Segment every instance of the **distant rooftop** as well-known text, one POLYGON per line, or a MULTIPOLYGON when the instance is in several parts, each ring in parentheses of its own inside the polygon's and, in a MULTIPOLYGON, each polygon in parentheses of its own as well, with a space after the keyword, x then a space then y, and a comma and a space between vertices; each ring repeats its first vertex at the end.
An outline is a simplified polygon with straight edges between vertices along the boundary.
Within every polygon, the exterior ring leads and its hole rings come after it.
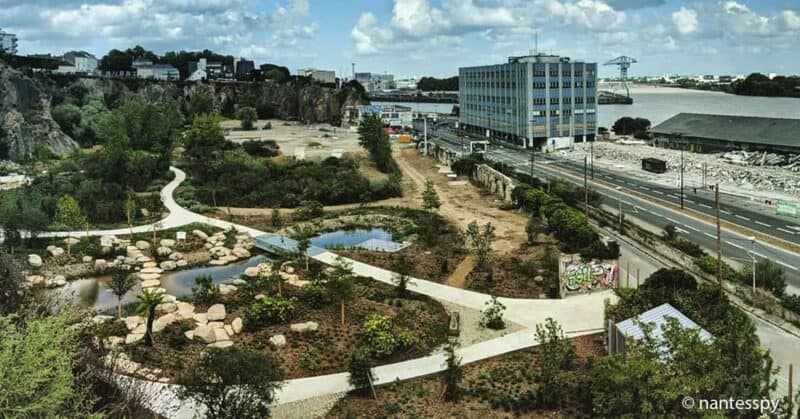
POLYGON ((639 324, 635 320, 639 320, 641 323, 653 325, 652 336, 656 341, 663 341, 663 332, 662 327, 666 325, 668 317, 675 318, 684 329, 699 329, 699 335, 700 339, 707 342, 714 338, 711 334, 668 303, 664 303, 635 317, 623 321, 616 324, 617 330, 627 337, 639 340, 644 337, 644 332, 639 324))
POLYGON ((680 113, 650 129, 652 133, 667 135, 677 133, 686 136, 736 142, 783 146, 796 147, 800 148, 800 119, 773 118, 761 117, 688 113, 680 113))

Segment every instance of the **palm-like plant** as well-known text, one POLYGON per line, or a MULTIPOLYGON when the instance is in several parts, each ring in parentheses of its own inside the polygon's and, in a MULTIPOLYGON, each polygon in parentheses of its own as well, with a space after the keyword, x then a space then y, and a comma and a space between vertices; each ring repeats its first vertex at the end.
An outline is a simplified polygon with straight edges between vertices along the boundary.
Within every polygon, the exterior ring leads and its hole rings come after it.
POLYGON ((164 294, 159 291, 153 291, 149 289, 145 289, 142 294, 138 295, 137 298, 139 302, 137 309, 138 314, 147 318, 146 326, 145 343, 146 346, 152 346, 154 341, 152 329, 155 316, 156 307, 164 301, 164 294))
POLYGON ((123 298, 133 287, 135 283, 135 276, 126 271, 122 270, 117 270, 112 273, 111 280, 108 285, 108 287, 117 297, 118 318, 122 318, 122 306, 121 302, 123 298))

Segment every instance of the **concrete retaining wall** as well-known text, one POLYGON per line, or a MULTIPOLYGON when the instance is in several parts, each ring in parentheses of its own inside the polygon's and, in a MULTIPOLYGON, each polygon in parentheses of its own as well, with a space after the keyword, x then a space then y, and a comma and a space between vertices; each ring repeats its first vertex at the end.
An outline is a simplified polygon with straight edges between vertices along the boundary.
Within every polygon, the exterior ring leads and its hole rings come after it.
POLYGON ((485 187, 495 195, 502 198, 506 204, 512 203, 512 192, 516 185, 516 182, 511 178, 485 164, 481 164, 476 166, 475 172, 473 176, 476 181, 485 187))

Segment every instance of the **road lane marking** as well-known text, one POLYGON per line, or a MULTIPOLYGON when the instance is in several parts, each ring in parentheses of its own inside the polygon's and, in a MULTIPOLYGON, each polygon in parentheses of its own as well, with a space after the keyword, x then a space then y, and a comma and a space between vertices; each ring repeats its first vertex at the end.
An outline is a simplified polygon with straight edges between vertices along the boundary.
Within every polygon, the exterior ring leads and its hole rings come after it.
POLYGON ((680 228, 681 227, 676 227, 676 229, 677 231, 685 234, 689 234, 689 232, 680 228))
POLYGON ((715 238, 717 237, 709 233, 706 232, 702 233, 709 237, 714 238, 715 238))
POLYGON ((664 193, 660 191, 656 190, 653 190, 653 192, 661 195, 664 195, 664 193))
POLYGON ((728 211, 723 209, 720 209, 720 212, 728 215, 731 215, 731 212, 728 211))
POLYGON ((744 250, 745 249, 741 246, 737 244, 733 243, 729 241, 725 241, 725 243, 729 245, 737 248, 740 249, 744 250))
POLYGON ((700 230, 694 227, 689 225, 686 225, 684 226, 694 231, 699 232, 700 232, 700 230))
POLYGON ((773 227, 769 224, 758 221, 757 221, 754 223, 770 228, 773 227))
POLYGON ((669 217, 665 217, 667 220, 675 224, 680 224, 679 222, 669 217))
MULTIPOLYGON (((695 201, 694 201, 690 199, 685 199, 686 201, 690 203, 695 204, 695 201)), ((678 197, 676 196, 675 196, 676 198, 678 197)))
POLYGON ((706 208, 710 209, 713 208, 709 205, 702 203, 699 204, 699 205, 706 208))
POLYGON ((638 186, 642 189, 647 190, 649 191, 650 189, 648 187, 644 186, 638 186))
POLYGON ((654 215, 661 218, 664 218, 664 215, 656 212, 654 211, 648 211, 650 212, 654 215))
POLYGON ((778 260, 774 261, 778 264, 790 269, 797 271, 799 271, 800 270, 796 267, 788 264, 782 261, 778 260))
POLYGON ((749 221, 751 221, 751 219, 737 214, 735 216, 742 219, 749 221))
POLYGON ((671 194, 667 195, 672 198, 678 199, 679 197, 675 195, 671 194))
POLYGON ((778 227, 777 229, 783 232, 794 235, 796 234, 795 232, 791 231, 778 227))

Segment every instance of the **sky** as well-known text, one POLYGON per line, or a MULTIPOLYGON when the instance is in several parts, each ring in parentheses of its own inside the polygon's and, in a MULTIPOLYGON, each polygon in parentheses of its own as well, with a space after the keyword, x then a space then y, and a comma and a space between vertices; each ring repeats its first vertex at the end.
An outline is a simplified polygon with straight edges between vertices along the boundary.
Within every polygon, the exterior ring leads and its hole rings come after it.
MULTIPOLYGON (((292 71, 308 67, 335 70, 339 75, 350 76, 353 62, 357 72, 389 73, 398 76, 430 76, 445 77, 457 74, 459 66, 504 63, 509 55, 522 55, 534 50, 538 33, 538 52, 551 53, 601 64, 621 54, 637 58, 630 75, 695 74, 746 74, 754 72, 800 75, 800 0, 379 0, 0 0, 0 28, 18 36, 20 53, 61 53, 71 50, 87 50, 99 58, 112 48, 124 49, 138 44, 156 52, 205 49, 286 66, 292 71)), ((601 67, 600 76, 613 76, 618 72, 613 66, 601 67)))

